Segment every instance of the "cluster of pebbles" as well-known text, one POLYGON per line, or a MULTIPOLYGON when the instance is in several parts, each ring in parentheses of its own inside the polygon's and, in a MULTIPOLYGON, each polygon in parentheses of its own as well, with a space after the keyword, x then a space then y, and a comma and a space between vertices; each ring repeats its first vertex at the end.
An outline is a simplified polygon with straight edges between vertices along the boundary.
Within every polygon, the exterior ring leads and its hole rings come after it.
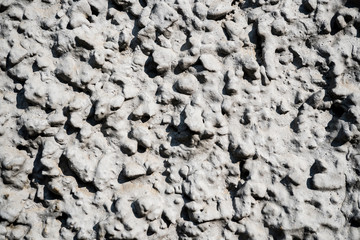
POLYGON ((360 2, 355 0, 86 0, 0 0, 0 239, 252 239, 256 240, 269 239, 360 239, 360 2))

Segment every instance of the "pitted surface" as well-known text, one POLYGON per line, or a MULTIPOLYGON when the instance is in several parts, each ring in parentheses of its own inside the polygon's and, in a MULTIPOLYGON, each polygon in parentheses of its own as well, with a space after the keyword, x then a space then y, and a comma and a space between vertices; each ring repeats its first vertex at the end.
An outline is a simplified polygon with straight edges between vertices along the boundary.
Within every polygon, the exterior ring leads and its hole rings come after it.
POLYGON ((0 239, 287 239, 360 239, 360 148, 359 144, 360 114, 360 4, 355 0, 160 0, 32 0, 1 0, 0 8, 0 239))

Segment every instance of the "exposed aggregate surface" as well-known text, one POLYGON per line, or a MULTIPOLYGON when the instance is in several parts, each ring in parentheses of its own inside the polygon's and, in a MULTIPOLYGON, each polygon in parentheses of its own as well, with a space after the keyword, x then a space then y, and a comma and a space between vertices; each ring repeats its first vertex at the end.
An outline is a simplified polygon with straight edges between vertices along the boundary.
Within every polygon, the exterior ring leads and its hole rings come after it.
POLYGON ((285 239, 360 239, 360 2, 355 0, 60 0, 0 0, 0 239, 285 239))

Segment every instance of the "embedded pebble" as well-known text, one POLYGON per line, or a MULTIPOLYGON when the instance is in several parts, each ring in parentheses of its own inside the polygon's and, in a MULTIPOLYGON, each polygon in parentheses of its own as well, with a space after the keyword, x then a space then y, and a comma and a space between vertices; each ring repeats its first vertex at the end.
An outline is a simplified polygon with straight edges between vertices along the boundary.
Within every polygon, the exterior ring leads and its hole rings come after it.
POLYGON ((222 69, 221 64, 216 58, 216 57, 210 54, 202 54, 200 57, 200 59, 205 69, 206 69, 213 72, 218 71, 220 71, 222 69))
POLYGON ((181 93, 185 94, 190 95, 195 92, 196 92, 199 86, 198 81, 195 76, 194 76, 190 74, 189 75, 181 76, 180 77, 175 84, 176 89, 181 93))
POLYGON ((9 53, 8 59, 9 57, 9 62, 14 65, 19 63, 20 62, 26 57, 27 53, 28 53, 26 49, 24 49, 20 44, 16 44, 18 45, 13 46, 9 53))

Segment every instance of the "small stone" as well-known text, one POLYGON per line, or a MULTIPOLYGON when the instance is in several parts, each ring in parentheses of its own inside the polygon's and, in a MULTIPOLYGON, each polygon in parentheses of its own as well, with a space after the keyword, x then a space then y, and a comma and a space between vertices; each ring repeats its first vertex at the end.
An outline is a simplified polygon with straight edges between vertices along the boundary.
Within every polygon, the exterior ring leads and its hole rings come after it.
POLYGON ((15 45, 10 51, 9 56, 9 60, 12 65, 18 64, 20 62, 26 57, 28 53, 26 49, 19 45, 15 45))
POLYGON ((153 53, 152 56, 154 61, 157 65, 158 66, 156 68, 158 72, 163 74, 170 70, 172 65, 174 64, 172 62, 175 58, 175 53, 170 49, 159 47, 157 47, 153 53))
POLYGON ((114 3, 122 7, 132 6, 130 5, 132 5, 134 1, 132 0, 113 0, 114 3))
POLYGON ((316 109, 317 108, 322 104, 323 100, 323 99, 325 96, 325 90, 320 90, 313 94, 308 98, 307 103, 311 106, 316 109))
POLYGON ((281 36, 285 34, 286 32, 286 23, 284 19, 279 19, 275 20, 272 24, 272 34, 274 35, 281 36))
POLYGON ((98 121, 105 119, 110 113, 110 107, 108 101, 110 99, 106 99, 102 98, 103 99, 99 99, 96 103, 95 111, 94 116, 95 114, 95 119, 98 121))
POLYGON ((195 92, 198 88, 199 83, 196 77, 190 74, 187 75, 182 77, 175 83, 175 85, 176 89, 181 93, 185 94, 190 95, 195 92))
POLYGON ((15 86, 15 90, 18 91, 19 91, 24 87, 19 83, 18 82, 15 86))
POLYGON ((56 76, 62 80, 69 82, 75 75, 77 66, 75 61, 72 57, 68 56, 66 57, 62 58, 60 64, 58 64, 58 66, 55 71, 56 76))
POLYGON ((144 147, 149 148, 151 147, 152 139, 150 131, 146 128, 142 126, 138 126, 140 127, 133 128, 131 132, 130 131, 130 136, 138 141, 140 145, 141 145, 144 147))
POLYGON ((69 24, 72 29, 74 29, 82 26, 83 25, 89 25, 89 21, 87 20, 85 15, 81 13, 76 13, 72 14, 72 15, 70 19, 70 23, 69 24))
POLYGON ((340 15, 336 18, 336 23, 339 27, 340 29, 344 29, 347 25, 347 21, 346 23, 344 16, 340 15))
POLYGON ((93 54, 94 60, 98 67, 99 66, 103 66, 105 63, 105 55, 103 49, 96 49, 93 54))
POLYGON ((47 85, 38 77, 34 77, 25 82, 24 87, 24 94, 25 98, 31 102, 39 105, 45 107, 46 101, 47 89, 47 85))
POLYGON ((64 152, 65 157, 67 158, 69 162, 69 166, 82 181, 87 182, 92 182, 94 178, 97 162, 95 159, 89 158, 88 154, 87 154, 77 146, 69 146, 64 152))
POLYGON ((125 50, 129 45, 131 38, 130 39, 130 34, 124 31, 122 31, 121 33, 120 31, 118 43, 119 45, 119 50, 125 50))
POLYGON ((24 11, 19 7, 15 5, 14 5, 12 6, 11 6, 7 13, 10 18, 14 19, 19 20, 21 21, 23 17, 24 11))
POLYGON ((304 173, 302 172, 298 169, 296 169, 292 170, 287 176, 291 181, 291 183, 292 183, 296 186, 300 185, 303 181, 305 181, 304 177, 303 176, 304 173))
POLYGON ((146 171, 145 168, 134 162, 128 162, 125 166, 123 170, 123 173, 125 177, 132 179, 145 175, 146 175, 146 171))
POLYGON ((40 69, 44 69, 50 66, 51 64, 51 59, 47 57, 41 56, 43 57, 38 56, 36 59, 36 63, 37 65, 40 69))
POLYGON ((157 2, 151 11, 150 18, 154 23, 156 28, 157 28, 162 32, 168 28, 175 22, 177 21, 179 16, 178 15, 176 11, 167 4, 164 2, 157 2))
POLYGON ((253 57, 248 56, 244 56, 241 60, 242 66, 243 64, 243 71, 248 74, 249 77, 253 80, 260 79, 260 67, 255 58, 253 57))
POLYGON ((35 136, 42 133, 45 130, 49 127, 49 125, 46 119, 46 117, 44 113, 39 109, 37 110, 39 111, 34 111, 27 114, 22 115, 21 118, 23 125, 27 131, 27 133, 31 136, 35 136))
POLYGON ((204 67, 205 68, 210 71, 214 72, 219 71, 221 71, 222 67, 222 65, 213 55, 209 54, 202 54, 200 57, 200 59, 204 67))
POLYGON ((74 113, 71 113, 70 119, 70 123, 73 127, 81 129, 83 125, 83 117, 81 113, 77 112, 72 112, 74 113))
POLYGON ((194 132, 199 133, 203 132, 205 130, 205 126, 203 122, 203 118, 201 115, 201 110, 196 108, 189 105, 185 108, 185 111, 186 117, 184 123, 188 126, 190 130, 194 132))
POLYGON ((340 189, 345 186, 345 179, 343 174, 337 173, 318 173, 313 176, 312 180, 313 188, 317 190, 327 190, 327 191, 340 189))
POLYGON ((202 3, 200 2, 196 2, 194 5, 194 6, 193 10, 196 15, 202 20, 204 20, 207 15, 207 11, 208 11, 206 6, 202 3))
POLYGON ((138 145, 137 141, 131 139, 127 139, 122 142, 121 143, 120 149, 123 150, 121 151, 128 155, 132 155, 136 153, 137 151, 138 145))
POLYGON ((33 70, 32 71, 32 67, 24 62, 20 62, 10 69, 8 71, 9 75, 19 81, 24 82, 30 78, 31 78, 33 70))
POLYGON ((256 152, 256 150, 254 144, 250 139, 246 139, 246 140, 239 142, 239 143, 235 150, 235 154, 240 157, 243 158, 250 158, 254 156, 256 152))
POLYGON ((229 5, 224 3, 219 2, 221 3, 219 4, 214 4, 214 6, 210 7, 207 14, 207 18, 211 19, 215 19, 216 20, 220 19, 224 17, 230 12, 234 9, 229 5))
POLYGON ((161 215, 163 211, 162 200, 155 196, 145 196, 140 198, 139 198, 135 201, 134 202, 134 206, 136 211, 141 217, 145 217, 150 220, 154 220, 159 218, 161 215))
POLYGON ((281 114, 285 114, 289 112, 290 108, 290 107, 287 102, 283 101, 281 101, 281 102, 277 108, 277 112, 281 114))
POLYGON ((97 44, 94 38, 89 38, 89 33, 87 32, 81 32, 75 36, 75 41, 77 45, 77 46, 82 47, 89 50, 93 50, 97 44))
POLYGON ((113 97, 110 102, 110 110, 114 111, 115 110, 120 109, 123 104, 125 99, 122 95, 118 95, 114 97, 113 97))

